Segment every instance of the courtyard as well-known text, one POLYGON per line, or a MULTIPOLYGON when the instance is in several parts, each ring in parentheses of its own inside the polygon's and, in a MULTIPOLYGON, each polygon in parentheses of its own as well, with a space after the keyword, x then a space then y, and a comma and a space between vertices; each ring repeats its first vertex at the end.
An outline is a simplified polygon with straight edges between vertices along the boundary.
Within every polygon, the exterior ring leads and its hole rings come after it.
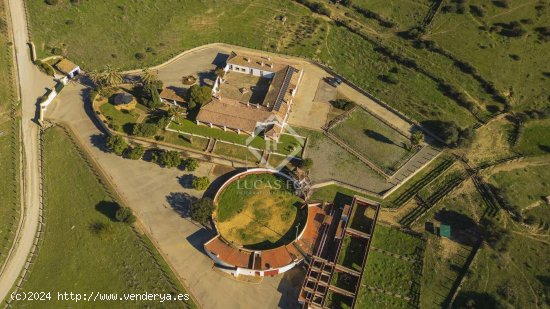
POLYGON ((220 96, 225 97, 243 102, 246 102, 254 104, 261 104, 265 99, 271 80, 267 78, 244 74, 228 72, 224 77, 224 81, 220 87, 220 96))

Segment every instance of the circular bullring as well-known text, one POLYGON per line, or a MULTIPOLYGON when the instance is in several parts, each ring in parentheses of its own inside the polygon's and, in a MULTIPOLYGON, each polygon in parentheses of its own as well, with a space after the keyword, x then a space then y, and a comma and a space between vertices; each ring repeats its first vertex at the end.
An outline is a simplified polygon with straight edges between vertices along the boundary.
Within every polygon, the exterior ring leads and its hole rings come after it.
POLYGON ((245 171, 232 177, 223 185, 214 198, 216 208, 213 215, 214 222, 219 233, 224 240, 235 246, 251 250, 266 250, 286 245, 294 241, 303 229, 307 218, 307 207, 303 207, 305 202, 295 194, 296 181, 287 175, 275 170, 263 169, 259 168, 245 171))

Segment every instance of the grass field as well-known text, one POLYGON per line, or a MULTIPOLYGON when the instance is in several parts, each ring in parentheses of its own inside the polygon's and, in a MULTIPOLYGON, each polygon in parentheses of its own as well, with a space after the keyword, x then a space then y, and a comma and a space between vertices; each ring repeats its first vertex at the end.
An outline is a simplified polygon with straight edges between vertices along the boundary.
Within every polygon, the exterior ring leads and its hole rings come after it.
POLYGON ((345 120, 330 130, 341 139, 349 146, 360 153, 383 169, 391 171, 396 171, 403 160, 409 153, 410 144, 408 139, 392 128, 376 118, 366 111, 362 109, 357 109, 345 120))
POLYGON ((375 287, 401 295, 406 296, 410 293, 411 285, 413 281, 414 273, 412 262, 393 257, 376 251, 371 251, 367 259, 367 264, 365 268, 365 275, 362 283, 368 286, 375 287))
POLYGON ((549 64, 540 55, 548 53, 549 49, 548 45, 540 41, 535 29, 549 25, 550 13, 547 2, 529 2, 514 0, 508 8, 501 8, 485 1, 475 0, 468 4, 484 7, 485 16, 478 17, 470 13, 462 14, 437 14, 427 37, 435 41, 441 46, 452 53, 470 63, 485 77, 493 82, 511 101, 514 109, 539 108, 548 104, 547 92, 544 85, 548 84, 548 78, 543 74, 550 70, 549 64), (523 20, 522 27, 527 31, 526 35, 519 37, 507 37, 498 33, 480 29, 481 25, 489 27, 501 23, 506 23, 523 20), (539 4, 546 8, 540 10, 536 8, 539 4))
POLYGON ((375 201, 380 202, 378 198, 352 190, 334 185, 328 185, 314 191, 311 197, 312 200, 316 200, 330 202, 334 203, 337 205, 342 206, 346 203, 351 203, 352 199, 354 195, 358 195, 375 201))
POLYGON ((550 161, 547 165, 534 166, 512 169, 505 171, 498 172, 490 177, 490 181, 503 191, 505 196, 513 205, 523 209, 530 206, 535 207, 545 205, 543 198, 550 194, 550 161), (528 186, 525 185, 528 182, 528 186))
POLYGON ((526 124, 517 146, 518 151, 525 155, 531 155, 546 154, 550 153, 550 119, 546 119, 544 120, 539 120, 530 122, 526 124))
POLYGON ((219 232, 225 239, 250 248, 260 248, 264 249, 292 241, 296 236, 295 226, 299 224, 303 227, 307 212, 301 209, 303 201, 294 194, 292 184, 282 177, 271 174, 252 174, 235 181, 226 187, 219 197, 218 204, 215 215, 219 232))
MULTIPOLYGON (((103 293, 183 293, 184 289, 146 236, 132 230, 128 225, 114 221, 114 203, 65 134, 61 129, 54 128, 46 131, 44 146, 45 151, 44 160, 45 184, 46 197, 45 216, 48 222, 38 254, 28 279, 23 286, 23 291, 51 291, 54 300, 58 292, 72 291, 80 293, 98 292, 103 293), (95 234, 93 227, 100 225, 107 226, 100 235, 95 234)), ((117 306, 132 308, 139 306, 196 308, 194 304, 190 301, 186 303, 129 302, 125 303, 119 302, 117 306)), ((16 306, 38 308, 53 308, 74 306, 74 301, 61 301, 53 300, 49 302, 18 302, 16 306)), ((77 305, 87 308, 112 307, 112 303, 104 302, 82 302, 77 305)))
POLYGON ((164 138, 164 142, 180 146, 192 148, 202 151, 206 150, 208 143, 208 139, 189 135, 175 133, 175 132, 166 131, 162 131, 158 134, 164 138))
MULTIPOLYGON (((218 141, 213 151, 213 153, 226 157, 231 158, 235 158, 244 161, 254 163, 259 161, 249 149, 243 146, 236 145, 222 142, 218 141)), ((261 151, 255 151, 260 153, 261 156, 261 151)))
POLYGON ((338 258, 337 263, 344 266, 357 271, 361 271, 363 266, 363 259, 364 253, 366 249, 367 240, 354 237, 347 235, 343 238, 342 244, 338 258))
POLYGON ((469 148, 467 152, 467 157, 472 164, 478 165, 485 162, 489 162, 500 159, 513 156, 514 152, 509 140, 513 130, 513 124, 504 118, 502 119, 494 120, 476 131, 476 136, 469 148))
POLYGON ((419 255, 419 253, 423 252, 425 243, 420 237, 412 235, 384 225, 379 224, 376 228, 376 232, 373 238, 371 246, 377 248, 407 257, 414 258, 419 255))
POLYGON ((0 266, 3 265, 5 259, 13 242, 20 217, 20 203, 19 192, 20 194, 19 157, 20 119, 11 117, 12 109, 17 103, 14 82, 12 74, 13 67, 12 50, 11 43, 8 38, 8 30, 6 20, 6 2, 0 2, 0 9, 0 117, 0 173, 3 177, 0 177, 0 266))

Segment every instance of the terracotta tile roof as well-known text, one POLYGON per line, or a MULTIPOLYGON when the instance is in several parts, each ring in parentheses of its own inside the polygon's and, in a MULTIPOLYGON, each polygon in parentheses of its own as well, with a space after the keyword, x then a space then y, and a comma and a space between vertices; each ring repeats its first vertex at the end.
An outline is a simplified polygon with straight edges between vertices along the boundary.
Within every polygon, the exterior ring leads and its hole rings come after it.
POLYGON ((294 257, 290 254, 285 245, 277 248, 269 250, 262 251, 261 255, 262 261, 261 269, 264 270, 283 267, 289 265, 294 261, 294 257))
POLYGON ((215 125, 224 126, 234 129, 240 129, 249 132, 253 132, 256 127, 258 122, 263 122, 269 119, 272 114, 268 111, 261 107, 257 108, 253 105, 248 106, 245 104, 236 100, 224 98, 220 99, 215 98, 210 102, 202 107, 199 112, 196 119, 201 122, 206 123, 211 123, 215 125))
POLYGON ((327 218, 331 220, 331 216, 327 215, 321 206, 316 206, 312 205, 308 207, 308 217, 304 229, 305 229, 299 241, 297 242, 304 251, 309 254, 312 254, 319 233, 319 229, 324 222, 327 218))
POLYGON ((221 240, 218 235, 205 244, 205 249, 213 253, 218 256, 218 258, 226 263, 237 267, 248 268, 250 267, 249 264, 253 253, 248 251, 240 250, 229 245, 221 240))
POLYGON ((171 88, 165 88, 167 87, 163 88, 160 94, 160 97, 164 99, 173 100, 179 102, 186 102, 185 97, 184 99, 182 91, 177 91, 171 88))
POLYGON ((63 59, 56 63, 55 65, 58 70, 65 74, 68 74, 78 67, 78 66, 69 60, 65 58, 63 58, 63 59))

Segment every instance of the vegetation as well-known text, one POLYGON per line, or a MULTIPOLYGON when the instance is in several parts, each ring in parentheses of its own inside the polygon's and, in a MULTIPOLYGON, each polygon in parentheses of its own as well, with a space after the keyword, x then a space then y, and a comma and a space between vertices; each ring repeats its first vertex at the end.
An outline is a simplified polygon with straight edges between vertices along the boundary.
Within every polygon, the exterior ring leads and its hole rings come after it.
POLYGON ((196 221, 204 225, 207 225, 212 216, 215 207, 212 200, 209 198, 203 198, 196 201, 191 204, 191 218, 196 221))
POLYGON ((189 90, 189 109, 193 109, 197 106, 201 106, 211 101, 212 91, 211 87, 206 86, 192 85, 189 90))
POLYGON ((396 171, 405 158, 409 155, 410 144, 409 139, 394 129, 362 109, 357 109, 350 114, 348 118, 335 126, 331 131, 341 139, 349 146, 383 169, 391 171, 396 171))
POLYGON ((14 77, 13 56, 11 40, 8 34, 7 11, 7 3, 3 1, 0 5, 0 68, 0 116, 0 175, 0 217, 0 265, 2 265, 7 257, 15 237, 18 226, 21 213, 20 212, 20 136, 21 120, 19 116, 19 105, 14 77))
POLYGON ((118 135, 111 135, 107 137, 107 146, 109 150, 116 154, 120 156, 122 156, 128 147, 126 140, 122 137, 118 135))
POLYGON ((181 153, 178 151, 162 151, 159 156, 158 159, 158 163, 163 166, 168 168, 179 167, 182 163, 181 153))
POLYGON ((192 181, 192 185, 195 190, 202 191, 206 190, 210 184, 210 181, 208 177, 204 176, 200 177, 194 177, 192 181))
POLYGON ((133 224, 136 220, 136 218, 132 211, 129 207, 119 207, 116 211, 115 216, 116 220, 120 222, 123 222, 129 224, 133 224))
POLYGON ((199 163, 197 159, 193 158, 189 158, 185 160, 185 167, 187 171, 194 171, 199 167, 199 163))
MULTIPOLYGON (((46 130, 44 144, 44 157, 45 189, 48 193, 45 199, 45 216, 49 223, 40 245, 40 253, 32 265, 28 278, 23 285, 23 292, 48 291, 55 281, 55 289, 61 291, 69 291, 76 286, 87 291, 110 291, 115 290, 119 293, 185 293, 181 285, 150 241, 127 225, 113 223, 118 205, 94 175, 68 137, 58 127, 46 130), (62 264, 64 271, 59 271, 62 264)), ((73 306, 75 301, 54 299, 52 290, 52 301, 33 305, 46 308, 73 306)), ((194 304, 190 301, 183 303, 165 303, 162 305, 177 308, 195 308, 194 304)), ((94 306, 106 308, 113 305, 96 302, 94 306)), ((145 306, 155 306, 159 304, 147 302, 139 303, 145 306)), ((24 306, 24 301, 13 305, 24 306)))
POLYGON ((331 102, 331 104, 336 108, 347 111, 347 110, 351 110, 356 104, 352 101, 345 99, 337 99, 331 102))
POLYGON ((126 156, 130 159, 134 160, 138 160, 142 158, 145 151, 144 147, 140 144, 138 144, 133 147, 129 147, 126 153, 126 156))

